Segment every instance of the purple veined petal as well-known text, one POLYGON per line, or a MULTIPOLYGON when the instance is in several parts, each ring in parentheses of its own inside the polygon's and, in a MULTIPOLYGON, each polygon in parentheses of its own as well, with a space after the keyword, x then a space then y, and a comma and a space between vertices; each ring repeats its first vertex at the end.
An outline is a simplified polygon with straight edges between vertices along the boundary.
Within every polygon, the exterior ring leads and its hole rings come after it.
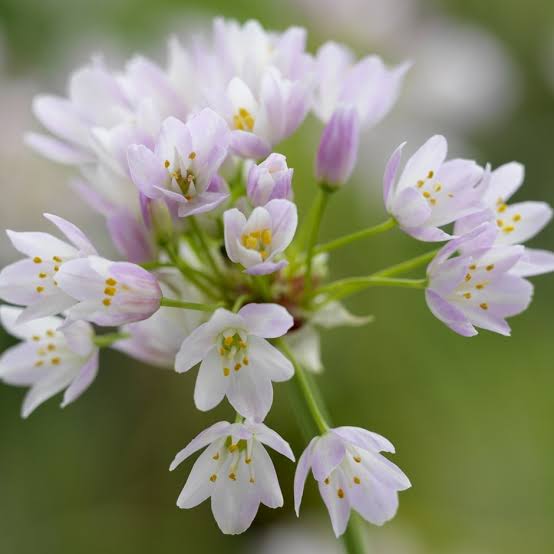
POLYGON ((74 224, 58 216, 52 214, 44 213, 44 217, 53 223, 79 251, 80 255, 97 255, 97 251, 83 232, 74 224))
POLYGON ((430 216, 432 212, 430 205, 418 190, 409 186, 400 191, 392 200, 391 213, 397 220, 400 226, 406 229, 412 229, 422 226, 430 216))
POLYGON ((118 251, 130 262, 138 264, 145 263, 152 260, 155 256, 154 250, 150 236, 145 226, 140 224, 136 217, 128 210, 124 208, 115 212, 107 217, 107 227, 113 242, 118 251))
POLYGON ((246 423, 245 425, 250 432, 254 435, 255 439, 266 445, 294 462, 295 458, 288 442, 283 439, 280 435, 263 423, 246 423))
POLYGON ((92 256, 88 258, 80 258, 68 261, 62 265, 60 270, 57 274, 57 280, 61 290, 78 301, 83 301, 93 298, 99 301, 103 298, 103 291, 105 287, 105 278, 92 268, 91 263, 92 256))
POLYGON ((32 259, 27 258, 13 263, 6 266, 0 271, 0 298, 6 302, 21 305, 28 305, 41 300, 41 295, 35 290, 38 283, 38 275, 37 266, 32 259))
POLYGON ((20 324, 27 323, 35 319, 59 314, 70 308, 76 304, 75 299, 60 290, 58 293, 50 295, 40 299, 32 304, 27 306, 21 313, 17 321, 20 324))
POLYGON ((278 508, 283 506, 283 498, 276 473, 273 463, 269 455, 263 446, 254 440, 252 451, 252 458, 254 466, 255 478, 258 485, 260 502, 272 509, 278 508))
POLYGON ((23 324, 19 323, 18 319, 24 309, 11 306, 2 305, 0 308, 0 323, 9 334, 22 340, 30 340, 35 335, 41 335, 45 334, 47 330, 57 330, 63 322, 63 319, 59 317, 47 317, 27 322, 23 324))
MULTIPOLYGON (((174 117, 169 117, 163 121, 156 149, 156 158, 163 162, 168 161, 168 167, 174 170, 180 167, 179 160, 175 159, 177 155, 186 160, 189 160, 189 156, 194 149, 192 142, 191 133, 188 126, 180 120, 174 117)), ((166 170, 165 175, 168 175, 166 170)))
POLYGON ((527 277, 539 275, 554 271, 554 253, 549 251, 543 250, 525 248, 524 255, 516 264, 512 269, 510 273, 523 277, 527 277))
POLYGON ((48 375, 34 384, 25 396, 21 410, 21 417, 26 418, 40 405, 66 388, 73 378, 73 373, 66 371, 60 371, 48 375))
POLYGON ((454 225, 454 236, 462 236, 467 234, 484 223, 489 223, 494 222, 494 213, 489 207, 465 216, 457 220, 454 225))
POLYGON ((190 201, 179 205, 178 212, 179 217, 186 217, 203 213, 213 210, 219 206, 229 198, 229 193, 225 192, 209 192, 207 191, 195 197, 190 201))
POLYGON ((212 173, 216 172, 226 156, 231 137, 229 127, 223 118, 210 108, 204 108, 190 119, 187 123, 192 139, 192 145, 196 155, 193 164, 197 164, 212 173))
POLYGON ((446 299, 451 294, 463 283, 473 261, 473 257, 461 255, 448 259, 440 264, 440 271, 435 271, 430 278, 428 287, 446 299))
POLYGON ((478 334, 470 321, 462 311, 445 300, 438 294, 432 290, 427 289, 425 293, 427 304, 433 314, 455 332, 463 336, 469 337, 478 334))
POLYGON ((288 263, 285 259, 275 263, 270 261, 268 261, 252 266, 245 270, 245 273, 252 275, 267 275, 279 271, 288 265, 288 263))
POLYGON ((387 211, 390 211, 392 206, 391 197, 396 180, 404 146, 407 144, 404 142, 398 146, 389 159, 386 166, 383 179, 383 200, 387 211))
POLYGON ((194 393, 194 400, 196 408, 202 411, 207 411, 218 405, 224 398, 230 385, 230 380, 229 376, 225 376, 221 357, 216 346, 213 346, 204 357, 200 366, 196 382, 194 393))
POLYGON ((421 226, 419 227, 402 227, 402 230, 414 238, 421 241, 428 242, 441 242, 452 239, 453 237, 447 233, 443 231, 437 227, 431 226, 421 226))
POLYGON ((436 173, 446 158, 447 152, 447 143, 445 138, 440 135, 434 135, 417 150, 407 162, 403 172, 400 177, 397 186, 397 191, 399 192, 408 187, 412 187, 416 186, 418 180, 425 179, 430 171, 436 173))
POLYGON ((65 323, 60 328, 70 350, 79 355, 85 357, 89 356, 94 349, 94 331, 91 325, 84 321, 73 321, 75 322, 65 323))
POLYGON ((268 210, 264 207, 256 207, 252 212, 249 217, 243 230, 243 234, 248 234, 259 231, 263 229, 272 229, 272 219, 271 215, 268 210))
POLYGON ((91 153, 76 147, 67 144, 49 136, 37 133, 29 132, 24 135, 24 143, 39 154, 55 162, 67 165, 81 165, 95 162, 94 157, 91 153))
POLYGON ((338 436, 330 432, 320 436, 320 440, 314 446, 312 466, 312 470, 314 477, 317 481, 322 481, 331 474, 331 473, 342 461, 346 455, 346 451, 344 441, 338 436))
POLYGON ((63 241, 47 233, 39 232, 18 232, 6 230, 8 236, 15 249, 29 257, 50 258, 54 256, 58 256, 64 258, 71 258, 78 255, 77 249, 63 241))
POLYGON ((365 450, 378 452, 383 451, 391 453, 395 453, 395 448, 389 440, 378 434, 362 428, 347 426, 343 426, 334 429, 331 431, 337 435, 343 440, 365 450))
POLYGON ((528 281, 521 277, 507 273, 494 280, 489 286, 485 287, 483 297, 487 302, 488 307, 487 312, 495 316, 503 318, 515 316, 527 309, 531 301, 533 293, 533 285, 528 281))
POLYGON ((127 152, 127 161, 132 180, 140 191, 146 196, 154 199, 160 197, 160 192, 158 187, 162 187, 168 178, 167 170, 164 170, 163 163, 154 153, 145 146, 133 144, 128 147, 127 152))
POLYGON ((496 205, 499 199, 504 202, 510 199, 513 194, 520 188, 524 180, 525 169, 523 165, 517 162, 510 162, 499 167, 492 172, 488 189, 485 191, 483 199, 485 203, 491 207, 496 205))
POLYGON ((271 219, 272 241, 272 252, 282 252, 291 242, 294 236, 297 227, 298 219, 297 207, 294 203, 284 199, 275 199, 266 204, 265 209, 269 214, 271 219))
POLYGON ((499 226, 499 231, 497 241, 498 244, 520 244, 525 242, 533 237, 541 231, 549 222, 552 218, 552 209, 546 202, 536 202, 528 201, 509 205, 504 212, 497 214, 497 223, 499 226))
POLYGON ((282 79, 277 69, 273 67, 269 67, 264 73, 262 78, 260 95, 261 99, 261 106, 260 113, 256 122, 256 130, 260 129, 264 129, 264 138, 272 145, 279 143, 284 138, 286 125, 286 120, 285 116, 286 112, 285 100, 282 79))
POLYGON ((504 336, 511 336, 511 328, 504 318, 488 311, 486 312, 479 307, 464 305, 463 308, 464 313, 474 326, 483 329, 500 334, 504 336))
POLYGON ((412 486, 410 481, 401 469, 381 454, 370 452, 361 452, 360 457, 362 458, 361 463, 362 468, 374 476, 377 481, 390 488, 396 491, 401 491, 406 490, 412 486))
POLYGON ((232 153, 243 158, 257 160, 267 157, 271 152, 271 147, 267 141, 250 132, 239 130, 234 130, 231 132, 230 149, 232 153))
POLYGON ((176 455, 170 466, 170 471, 172 471, 187 458, 202 448, 222 437, 227 435, 232 423, 221 421, 214 424, 200 433, 182 450, 176 455))
POLYGON ((310 442, 302 454, 297 464, 294 479, 294 502, 296 514, 298 518, 306 479, 313 462, 313 453, 314 447, 319 438, 320 437, 314 437, 310 442))
POLYGON ((32 386, 43 378, 44 380, 45 372, 44 367, 38 367, 34 365, 37 359, 37 347, 35 343, 30 341, 25 341, 8 348, 0 355, 0 380, 8 385, 28 387, 32 386))
POLYGON ((306 80, 298 80, 291 83, 287 91, 286 106, 285 110, 286 122, 284 133, 282 139, 287 138, 295 132, 305 119, 311 107, 313 87, 313 83, 306 80))
POLYGON ((246 224, 247 220, 243 213, 234 208, 224 212, 223 218, 224 222, 224 232, 226 252, 231 261, 238 263, 240 259, 240 251, 238 246, 244 228, 246 224))
POLYGON ((279 198, 286 199, 290 199, 292 195, 291 183, 293 174, 293 170, 288 168, 286 161, 286 157, 280 154, 272 153, 259 165, 252 164, 248 173, 247 184, 247 193, 254 206, 263 206, 271 200, 279 198))
POLYGON ((212 329, 208 323, 204 323, 195 329, 183 342, 175 360, 175 370, 180 373, 186 372, 200 362, 215 342, 215 336, 212 332, 212 329))
POLYGON ((260 422, 264 420, 271 407, 273 399, 273 390, 271 380, 263 373, 258 371, 253 359, 248 366, 244 366, 238 371, 233 371, 229 377, 231 381, 227 393, 227 397, 230 403, 236 411, 245 417, 255 422, 260 422))
POLYGON ((78 374, 73 380, 68 388, 66 389, 61 407, 63 408, 77 399, 92 383, 96 377, 99 366, 98 357, 99 359, 99 350, 95 349, 80 370, 78 374))
POLYGON ((283 306, 276 304, 261 304, 251 303, 244 306, 239 310, 238 314, 244 318, 250 334, 265 338, 276 338, 282 336, 291 328, 294 323, 293 318, 283 306))
POLYGON ((336 470, 333 481, 326 485, 324 481, 318 482, 320 493, 329 513, 334 533, 337 538, 345 532, 350 516, 350 502, 348 498, 348 486, 341 470, 336 470), (342 491, 342 495, 339 495, 339 490, 342 491))
POLYGON ((251 363, 255 365, 257 371, 264 373, 271 381, 282 382, 290 379, 294 374, 294 368, 289 359, 284 356, 281 352, 264 339, 256 336, 249 336, 248 340, 251 363))

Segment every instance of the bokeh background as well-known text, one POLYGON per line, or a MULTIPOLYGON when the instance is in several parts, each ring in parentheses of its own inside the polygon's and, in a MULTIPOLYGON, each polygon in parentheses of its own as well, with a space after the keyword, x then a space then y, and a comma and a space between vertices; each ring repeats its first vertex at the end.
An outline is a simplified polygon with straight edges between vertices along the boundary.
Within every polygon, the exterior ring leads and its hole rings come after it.
MULTIPOLYGON (((322 233, 327 239, 381 220, 380 180, 387 153, 404 139, 414 147, 434 131, 448 136, 452 155, 470 157, 495 165, 515 159, 527 165, 526 185, 516 198, 554 200, 554 3, 549 0, 340 0, 233 0, 0 0, 0 226, 22 230, 47 228, 39 214, 49 210, 78 222, 108 255, 111 251, 101 219, 86 208, 67 187, 69 172, 34 155, 22 145, 22 132, 37 127, 30 114, 31 97, 39 91, 63 92, 68 73, 95 53, 103 53, 114 67, 137 50, 163 63, 166 36, 173 32, 183 37, 208 26, 213 15, 259 19, 265 26, 280 29, 295 23, 307 27, 312 50, 327 39, 343 40, 359 53, 376 52, 392 63, 409 58, 415 63, 396 111, 364 137, 359 167, 351 185, 333 199, 322 233)), ((375 322, 367 327, 324 332, 323 343, 326 371, 319 381, 336 423, 365 426, 389 437, 398 447, 394 459, 412 479, 414 489, 402 494, 398 518, 383 528, 367 528, 372 553, 381 554, 546 554, 554 552, 554 351, 553 323, 554 277, 536 277, 535 302, 529 311, 513 320, 513 337, 509 339, 484 332, 470 340, 458 337, 432 317, 418 291, 371 290, 350 301, 349 307, 358 314, 374 314, 375 322)), ((23 391, 0 386, 0 552, 7 554, 139 554, 189 552, 323 554, 339 552, 314 484, 309 483, 302 519, 297 520, 292 509, 292 463, 275 458, 285 498, 283 510, 261 509, 252 529, 241 537, 224 537, 218 532, 207 503, 192 511, 179 511, 174 504, 191 463, 170 474, 167 468, 176 451, 209 423, 228 416, 227 406, 203 415, 192 407, 193 378, 136 364, 115 353, 103 352, 100 376, 81 401, 62 411, 51 400, 24 422, 18 417, 23 391)), ((361 275, 424 251, 425 247, 396 232, 335 253, 332 262, 334 276, 361 275)), ((306 207, 313 195, 312 164, 319 127, 312 119, 281 150, 295 169, 295 189, 301 207, 306 207)), ((298 455, 305 445, 290 413, 287 383, 276 387, 276 400, 267 422, 289 440, 298 455)), ((531 245, 554 250, 553 226, 531 245)), ((3 265, 18 258, 0 236, 0 261, 3 265)), ((2 349, 13 340, 0 334, 2 349)))

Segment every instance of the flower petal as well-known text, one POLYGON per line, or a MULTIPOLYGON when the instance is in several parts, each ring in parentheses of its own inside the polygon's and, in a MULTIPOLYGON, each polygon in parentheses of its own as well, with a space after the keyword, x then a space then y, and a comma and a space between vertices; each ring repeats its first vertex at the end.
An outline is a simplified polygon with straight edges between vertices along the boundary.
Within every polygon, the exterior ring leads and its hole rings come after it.
POLYGON ((92 383, 96 377, 99 366, 99 350, 95 348, 95 350, 80 370, 77 376, 73 380, 68 388, 66 389, 61 407, 63 408, 77 399, 92 383))
POLYGON ((253 336, 249 336, 248 340, 249 344, 249 353, 251 362, 255 367, 255 371, 262 373, 272 381, 281 382, 290 379, 294 374, 294 368, 290 360, 283 355, 280 351, 263 338, 253 336))
POLYGON ((222 401, 230 384, 230 378, 223 373, 222 361, 216 346, 213 346, 204 357, 200 366, 196 382, 194 393, 194 401, 197 408, 202 411, 207 411, 215 407, 222 401))
POLYGON ((276 338, 285 334, 293 326, 294 322, 293 318, 283 306, 276 304, 263 304, 251 303, 246 305, 239 310, 238 314, 243 317, 248 327, 249 334, 265 338, 276 338))

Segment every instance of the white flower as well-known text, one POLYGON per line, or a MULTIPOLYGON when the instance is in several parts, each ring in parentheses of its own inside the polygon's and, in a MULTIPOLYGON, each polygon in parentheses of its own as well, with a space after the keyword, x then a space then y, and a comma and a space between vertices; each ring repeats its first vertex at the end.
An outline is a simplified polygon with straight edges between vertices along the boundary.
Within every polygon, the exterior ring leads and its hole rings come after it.
POLYGON ((185 509, 193 508, 211 496, 212 512, 221 531, 227 534, 239 534, 249 528, 258 510, 260 503, 272 508, 282 507, 283 499, 273 464, 262 443, 294 461, 294 456, 288 444, 275 432, 261 423, 230 423, 223 421, 213 425, 201 433, 189 443, 187 447, 178 453, 171 465, 170 470, 174 469, 183 461, 201 448, 208 446, 195 462, 188 479, 177 501, 179 507, 185 509))

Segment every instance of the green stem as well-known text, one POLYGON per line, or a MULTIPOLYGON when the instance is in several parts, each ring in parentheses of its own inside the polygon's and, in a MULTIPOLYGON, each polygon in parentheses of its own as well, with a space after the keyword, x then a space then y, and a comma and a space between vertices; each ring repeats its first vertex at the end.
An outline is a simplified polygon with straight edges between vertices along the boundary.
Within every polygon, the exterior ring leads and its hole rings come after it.
POLYGON ((245 301, 249 298, 249 295, 245 294, 243 294, 236 299, 233 305, 232 310, 234 313, 238 312, 240 308, 244 305, 245 301))
POLYGON ((223 276, 219 267, 215 261, 213 257, 209 246, 205 236, 202 230, 199 226, 197 221, 196 221, 195 217, 191 217, 190 220, 191 226, 202 247, 204 256, 210 266, 212 270, 219 280, 223 281, 223 276))
POLYGON ((314 248, 314 253, 317 254, 324 252, 328 252, 349 244, 355 241, 382 233, 394 228, 397 224, 393 217, 379 224, 344 236, 314 248))
POLYGON ((347 554, 367 554, 365 533, 364 532, 364 523, 360 516, 353 509, 351 512, 349 524, 342 538, 344 549, 347 554))
POLYGON ((130 334, 121 332, 115 332, 113 333, 109 333, 101 335, 95 336, 93 340, 94 344, 100 348, 108 347, 118 341, 130 338, 130 334))
POLYGON ((311 290, 312 286, 311 278, 312 274, 313 257, 315 249, 315 244, 318 238, 320 225, 329 199, 330 191, 325 188, 321 187, 316 198, 313 217, 308 238, 306 263, 305 284, 306 291, 311 290))
POLYGON ((388 277, 408 272, 430 262, 436 255, 439 249, 436 249, 395 265, 389 267, 374 273, 374 276, 388 277))
POLYGON ((218 308, 223 306, 223 303, 213 304, 208 304, 188 302, 183 301, 175 299, 170 299, 163 297, 161 300, 160 305, 166 307, 172 307, 186 309, 209 312, 213 312, 218 308))

